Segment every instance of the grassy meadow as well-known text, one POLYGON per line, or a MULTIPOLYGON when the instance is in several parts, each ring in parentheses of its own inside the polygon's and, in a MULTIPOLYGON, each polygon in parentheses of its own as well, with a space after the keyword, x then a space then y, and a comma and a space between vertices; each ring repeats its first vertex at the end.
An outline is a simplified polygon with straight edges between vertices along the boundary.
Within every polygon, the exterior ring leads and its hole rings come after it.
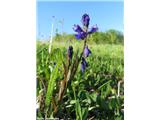
POLYGON ((88 45, 92 53, 91 53, 90 57, 86 58, 88 65, 87 69, 86 69, 84 74, 81 73, 80 64, 73 79, 69 81, 68 86, 64 94, 63 99, 60 103, 57 103, 59 87, 59 85, 63 77, 64 70, 62 60, 65 64, 67 51, 69 45, 72 45, 74 49, 73 48, 74 53, 73 58, 75 58, 77 54, 81 54, 76 52, 77 50, 81 51, 82 47, 82 41, 76 41, 70 42, 59 42, 53 41, 51 54, 48 53, 48 49, 49 43, 45 42, 37 41, 37 97, 38 105, 37 114, 37 118, 51 118, 49 119, 58 118, 66 119, 87 120, 98 120, 102 119, 107 120, 124 120, 124 113, 123 109, 124 99, 123 77, 124 71, 124 53, 122 44, 103 44, 89 43, 88 45), (60 104, 57 109, 56 104, 60 104))

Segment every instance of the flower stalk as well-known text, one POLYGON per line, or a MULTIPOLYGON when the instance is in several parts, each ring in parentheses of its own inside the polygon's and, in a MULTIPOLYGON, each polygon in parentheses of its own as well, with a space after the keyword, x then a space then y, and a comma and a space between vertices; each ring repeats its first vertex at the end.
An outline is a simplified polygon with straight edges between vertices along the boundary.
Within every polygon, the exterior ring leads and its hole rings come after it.
POLYGON ((88 33, 88 28, 90 19, 88 15, 86 14, 85 13, 82 17, 82 21, 81 19, 83 25, 83 29, 78 25, 74 25, 74 26, 73 30, 78 33, 75 36, 75 38, 79 40, 83 40, 83 45, 82 50, 79 57, 79 54, 78 56, 79 51, 78 50, 75 54, 74 60, 72 60, 73 54, 73 47, 71 46, 70 45, 67 51, 67 60, 66 65, 64 61, 63 63, 64 71, 64 79, 60 81, 59 88, 57 104, 56 105, 55 100, 53 97, 52 100, 54 110, 53 113, 56 114, 60 105, 66 90, 68 85, 68 82, 69 84, 71 80, 73 80, 77 70, 81 60, 81 68, 82 72, 84 72, 87 66, 87 62, 86 62, 85 58, 88 57, 91 52, 88 48, 87 43, 88 38, 90 35, 98 30, 97 26, 92 27, 90 31, 88 33))

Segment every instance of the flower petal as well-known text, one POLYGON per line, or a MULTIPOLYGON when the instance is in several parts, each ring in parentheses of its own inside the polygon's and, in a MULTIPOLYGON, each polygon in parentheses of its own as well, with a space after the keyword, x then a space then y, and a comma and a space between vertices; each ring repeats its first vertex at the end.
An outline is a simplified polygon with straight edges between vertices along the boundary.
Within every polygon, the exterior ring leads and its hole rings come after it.
POLYGON ((74 25, 73 29, 74 31, 79 33, 84 31, 82 29, 79 25, 74 25))
POLYGON ((84 72, 86 68, 88 65, 88 64, 85 59, 86 58, 82 57, 81 67, 81 71, 84 72))
POLYGON ((76 39, 79 39, 77 40, 82 39, 82 40, 85 39, 87 37, 87 33, 85 32, 79 32, 79 33, 75 35, 76 39))
POLYGON ((95 26, 92 26, 91 30, 87 33, 91 34, 98 31, 98 29, 97 25, 94 25, 95 26))
POLYGON ((84 50, 84 56, 87 57, 91 54, 91 50, 87 48, 89 47, 87 45, 84 50))

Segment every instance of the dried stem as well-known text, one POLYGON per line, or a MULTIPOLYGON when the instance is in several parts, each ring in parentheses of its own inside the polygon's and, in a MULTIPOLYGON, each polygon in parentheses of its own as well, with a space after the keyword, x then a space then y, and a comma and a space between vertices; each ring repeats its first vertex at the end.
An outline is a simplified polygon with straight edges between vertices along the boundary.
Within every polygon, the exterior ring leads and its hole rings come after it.
POLYGON ((118 95, 117 95, 119 98, 120 94, 120 89, 121 85, 120 87, 121 83, 123 83, 123 81, 121 79, 118 83, 118 95))

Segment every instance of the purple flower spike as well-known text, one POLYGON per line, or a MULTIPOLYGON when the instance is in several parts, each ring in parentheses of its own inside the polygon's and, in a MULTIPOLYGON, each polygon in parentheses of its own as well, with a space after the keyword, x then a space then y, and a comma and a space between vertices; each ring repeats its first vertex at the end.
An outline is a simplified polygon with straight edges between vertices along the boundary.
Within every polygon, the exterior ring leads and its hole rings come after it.
POLYGON ((80 40, 80 39, 84 40, 87 36, 89 34, 93 34, 91 33, 97 32, 98 28, 97 25, 91 26, 93 27, 89 30, 91 31, 88 31, 88 27, 89 25, 90 19, 89 15, 85 13, 82 17, 81 21, 83 25, 83 28, 78 25, 75 24, 73 28, 74 31, 78 33, 75 35, 76 39, 80 40))
POLYGON ((89 24, 90 18, 88 14, 84 14, 82 17, 82 21, 81 19, 82 24, 88 28, 89 24))
POLYGON ((89 50, 87 45, 84 50, 84 56, 86 57, 90 56, 88 55, 91 54, 90 48, 89 50))
POLYGON ((69 59, 72 59, 73 53, 73 47, 71 46, 69 46, 68 51, 68 55, 69 59))
POLYGON ((93 25, 95 26, 92 26, 91 30, 87 33, 91 34, 95 32, 97 32, 98 28, 97 25, 93 25))
POLYGON ((73 29, 74 31, 79 33, 84 31, 82 29, 79 25, 74 25, 73 29))
POLYGON ((88 65, 85 59, 82 57, 81 68, 81 70, 83 73, 88 65))
POLYGON ((85 32, 79 32, 79 33, 75 35, 76 39, 79 39, 77 40, 82 39, 82 40, 85 39, 87 37, 87 33, 85 32))

